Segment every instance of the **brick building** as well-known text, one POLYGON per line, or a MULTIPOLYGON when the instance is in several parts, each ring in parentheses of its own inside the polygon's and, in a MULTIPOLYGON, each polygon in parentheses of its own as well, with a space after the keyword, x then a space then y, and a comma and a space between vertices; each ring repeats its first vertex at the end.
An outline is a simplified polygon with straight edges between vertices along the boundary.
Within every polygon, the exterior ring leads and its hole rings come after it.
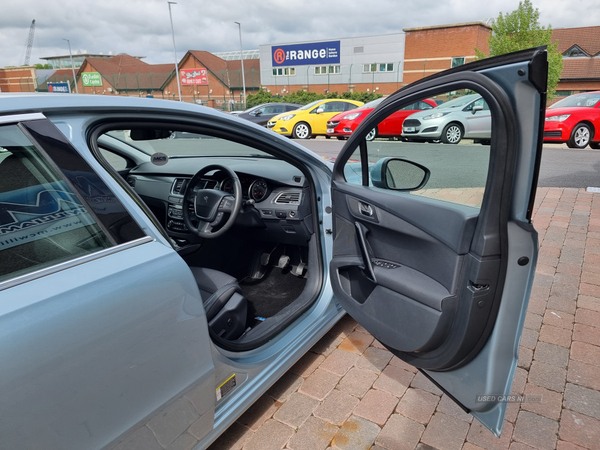
POLYGON ((553 30, 552 40, 558 43, 558 50, 563 54, 563 69, 557 89, 557 96, 566 96, 579 92, 600 90, 600 26, 592 27, 566 28, 553 30))
POLYGON ((465 23, 404 29, 406 36, 403 77, 403 83, 408 84, 435 73, 473 61, 476 57, 475 52, 476 48, 487 54, 489 50, 488 41, 491 30, 490 26, 481 22, 465 23))
POLYGON ((23 66, 25 67, 4 68, 0 68, 0 92, 34 92, 37 87, 37 81, 35 67, 29 66, 23 66))
MULTIPOLYGON (((184 56, 179 63, 180 78, 182 97, 184 101, 200 103, 221 109, 232 109, 233 105, 241 103, 243 95, 243 85, 241 65, 241 60, 225 60, 209 52, 189 50, 184 56)), ((260 88, 260 72, 258 59, 244 59, 244 67, 245 81, 247 94, 255 92, 260 88)), ((165 84, 164 89, 172 95, 178 91, 177 81, 174 77, 170 77, 165 84)))
POLYGON ((172 76, 174 71, 174 64, 148 64, 135 57, 124 54, 119 54, 108 59, 102 58, 86 58, 76 74, 79 93, 92 94, 115 95, 135 96, 142 97, 150 96, 160 98, 170 98, 170 92, 165 92, 165 85, 172 76))

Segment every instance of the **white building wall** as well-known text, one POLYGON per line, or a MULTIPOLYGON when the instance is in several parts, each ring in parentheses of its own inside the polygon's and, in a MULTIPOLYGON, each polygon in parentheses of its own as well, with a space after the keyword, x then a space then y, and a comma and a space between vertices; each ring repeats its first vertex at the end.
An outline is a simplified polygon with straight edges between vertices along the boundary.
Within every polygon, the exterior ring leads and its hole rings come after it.
POLYGON ((372 83, 374 90, 377 83, 401 83, 402 79, 404 63, 405 33, 396 34, 323 40, 281 44, 266 44, 260 46, 261 85, 289 86, 294 90, 301 88, 307 88, 311 85, 338 84, 346 84, 350 86, 358 84, 372 83), (290 61, 290 66, 281 66, 295 69, 295 75, 273 76, 272 48, 283 45, 307 44, 340 40, 340 56, 339 69, 340 73, 315 74, 315 65, 297 65, 290 61), (377 64, 377 72, 364 72, 364 64, 377 64), (380 64, 392 64, 393 68, 392 72, 380 71, 380 64))

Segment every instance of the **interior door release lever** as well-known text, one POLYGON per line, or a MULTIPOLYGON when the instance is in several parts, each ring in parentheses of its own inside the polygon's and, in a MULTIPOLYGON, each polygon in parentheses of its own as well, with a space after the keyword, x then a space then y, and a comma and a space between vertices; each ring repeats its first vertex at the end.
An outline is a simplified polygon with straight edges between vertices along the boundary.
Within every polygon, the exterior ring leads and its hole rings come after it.
POLYGON ((366 216, 371 217, 373 216, 373 208, 368 204, 363 202, 359 202, 359 210, 361 214, 366 216))
POLYGON ((355 222, 360 252, 363 263, 363 271, 366 277, 373 282, 376 283, 376 279, 368 249, 367 243, 366 236, 369 231, 365 226, 358 222, 355 222))

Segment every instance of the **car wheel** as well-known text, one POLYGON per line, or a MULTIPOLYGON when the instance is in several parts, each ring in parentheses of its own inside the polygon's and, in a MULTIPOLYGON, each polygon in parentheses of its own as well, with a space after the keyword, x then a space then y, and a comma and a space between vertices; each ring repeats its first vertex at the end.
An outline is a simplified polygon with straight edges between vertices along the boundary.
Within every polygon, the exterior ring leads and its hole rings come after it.
POLYGON ((365 137, 366 141, 370 141, 374 140, 377 135, 377 129, 375 126, 365 137))
POLYGON ((569 148, 575 148, 582 149, 586 147, 589 143, 591 138, 591 132, 589 126, 585 124, 581 123, 575 126, 567 143, 569 148))
POLYGON ((458 144, 462 139, 463 134, 463 130, 460 124, 456 123, 449 123, 444 129, 441 137, 441 141, 446 144, 458 144))
POLYGON ((596 150, 600 149, 600 142, 590 142, 589 144, 592 149, 598 149, 596 150))
POLYGON ((311 136, 311 129, 309 125, 307 123, 303 122, 299 122, 294 126, 293 131, 293 137, 296 139, 309 139, 311 136))

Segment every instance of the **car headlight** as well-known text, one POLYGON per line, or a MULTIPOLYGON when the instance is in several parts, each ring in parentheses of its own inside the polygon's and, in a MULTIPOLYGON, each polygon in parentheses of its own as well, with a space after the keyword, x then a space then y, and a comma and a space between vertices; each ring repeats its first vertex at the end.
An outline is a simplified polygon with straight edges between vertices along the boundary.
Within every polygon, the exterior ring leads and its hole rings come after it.
POLYGON ((546 117, 545 121, 556 121, 560 122, 564 121, 571 116, 569 115, 571 114, 564 114, 562 115, 558 115, 554 116, 546 117))
POLYGON ((295 118, 295 114, 290 114, 286 115, 280 118, 279 120, 284 121, 288 121, 292 119, 294 116, 295 118))
POLYGON ((342 120, 352 120, 360 116, 363 113, 353 113, 348 115, 347 115, 342 118, 342 120))
POLYGON ((437 112, 423 117, 422 120, 428 120, 440 118, 450 113, 448 112, 437 112))

